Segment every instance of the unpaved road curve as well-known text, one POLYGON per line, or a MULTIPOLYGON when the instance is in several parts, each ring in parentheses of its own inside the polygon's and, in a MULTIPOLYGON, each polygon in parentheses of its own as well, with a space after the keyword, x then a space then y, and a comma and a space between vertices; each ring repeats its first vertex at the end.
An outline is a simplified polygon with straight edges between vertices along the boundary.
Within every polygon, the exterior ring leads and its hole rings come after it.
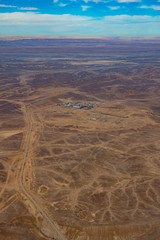
POLYGON ((27 191, 25 188, 23 180, 24 171, 26 162, 27 162, 27 158, 31 142, 31 137, 32 133, 33 125, 31 120, 29 110, 28 112, 26 108, 25 110, 26 114, 26 117, 28 120, 29 127, 27 135, 26 143, 23 157, 22 162, 21 168, 20 168, 18 180, 19 184, 20 190, 22 193, 37 211, 41 214, 48 224, 48 226, 51 230, 53 238, 54 238, 57 240, 67 240, 66 236, 64 235, 56 223, 52 220, 50 218, 46 212, 43 209, 36 201, 27 191))

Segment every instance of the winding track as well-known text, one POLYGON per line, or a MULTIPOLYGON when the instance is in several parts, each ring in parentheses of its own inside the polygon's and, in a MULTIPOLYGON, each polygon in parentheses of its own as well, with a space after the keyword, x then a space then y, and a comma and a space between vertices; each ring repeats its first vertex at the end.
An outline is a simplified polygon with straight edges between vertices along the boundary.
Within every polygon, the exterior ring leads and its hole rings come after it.
POLYGON ((27 120, 28 118, 29 128, 28 133, 26 141, 25 149, 22 161, 22 164, 20 169, 19 174, 18 180, 20 189, 23 194, 27 199, 37 210, 43 217, 47 222, 51 230, 53 238, 54 238, 57 240, 67 240, 66 236, 62 233, 58 225, 52 220, 50 218, 46 212, 43 209, 36 201, 27 191, 25 188, 23 180, 24 171, 26 162, 27 162, 27 158, 31 141, 31 137, 33 128, 33 124, 30 117, 30 113, 25 109, 27 120))

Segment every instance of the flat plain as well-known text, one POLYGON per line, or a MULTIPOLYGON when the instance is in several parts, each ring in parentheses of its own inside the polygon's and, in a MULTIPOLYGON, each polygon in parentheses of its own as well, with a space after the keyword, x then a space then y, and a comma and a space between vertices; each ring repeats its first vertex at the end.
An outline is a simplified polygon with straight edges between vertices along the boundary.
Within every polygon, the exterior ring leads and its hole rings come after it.
POLYGON ((63 240, 160 240, 160 105, 160 44, 159 39, 50 39, 0 39, 0 46, 0 207, 0 240, 44 240, 48 239, 63 240))

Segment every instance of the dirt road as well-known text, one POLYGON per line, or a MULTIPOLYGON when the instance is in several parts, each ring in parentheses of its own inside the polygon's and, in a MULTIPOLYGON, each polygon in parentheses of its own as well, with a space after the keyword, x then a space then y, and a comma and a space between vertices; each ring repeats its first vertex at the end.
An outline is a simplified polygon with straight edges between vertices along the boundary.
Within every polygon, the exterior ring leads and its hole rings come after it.
POLYGON ((40 205, 29 192, 27 192, 26 188, 25 188, 23 176, 24 175, 24 171, 27 160, 27 158, 31 142, 32 132, 33 128, 33 124, 30 115, 31 113, 26 109, 25 108, 26 118, 27 120, 28 118, 28 131, 26 140, 24 153, 21 167, 19 171, 19 175, 18 179, 20 190, 23 196, 25 196, 30 203, 33 207, 35 209, 41 214, 46 221, 50 230, 50 237, 54 238, 57 240, 67 240, 66 236, 64 235, 55 221, 51 220, 47 213, 44 210, 40 205))

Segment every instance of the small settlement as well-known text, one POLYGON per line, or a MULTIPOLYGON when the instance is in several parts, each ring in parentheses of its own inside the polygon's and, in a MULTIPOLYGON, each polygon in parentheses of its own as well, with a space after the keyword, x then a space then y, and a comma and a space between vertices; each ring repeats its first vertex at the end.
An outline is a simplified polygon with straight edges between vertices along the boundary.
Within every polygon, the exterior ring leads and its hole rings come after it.
POLYGON ((73 102, 62 102, 57 105, 61 106, 68 107, 79 109, 84 109, 88 110, 93 108, 97 106, 98 104, 97 103, 93 103, 91 102, 87 103, 73 102))

